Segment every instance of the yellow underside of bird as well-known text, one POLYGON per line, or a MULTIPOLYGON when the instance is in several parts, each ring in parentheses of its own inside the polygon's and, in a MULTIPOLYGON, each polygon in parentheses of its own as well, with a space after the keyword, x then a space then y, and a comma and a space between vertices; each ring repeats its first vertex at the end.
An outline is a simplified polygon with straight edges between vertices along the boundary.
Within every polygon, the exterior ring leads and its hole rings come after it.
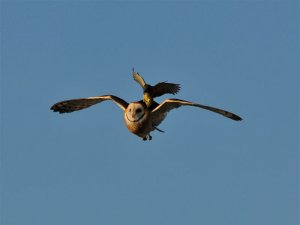
POLYGON ((143 100, 147 106, 148 108, 152 105, 153 101, 153 99, 149 93, 147 92, 145 92, 143 96, 143 100))

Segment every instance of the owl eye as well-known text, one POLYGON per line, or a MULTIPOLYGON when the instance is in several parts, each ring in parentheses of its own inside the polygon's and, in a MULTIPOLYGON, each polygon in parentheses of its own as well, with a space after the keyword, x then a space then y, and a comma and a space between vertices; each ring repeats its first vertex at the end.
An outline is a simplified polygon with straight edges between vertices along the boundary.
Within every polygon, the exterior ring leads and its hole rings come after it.
POLYGON ((139 107, 136 111, 136 113, 141 113, 142 111, 139 107))

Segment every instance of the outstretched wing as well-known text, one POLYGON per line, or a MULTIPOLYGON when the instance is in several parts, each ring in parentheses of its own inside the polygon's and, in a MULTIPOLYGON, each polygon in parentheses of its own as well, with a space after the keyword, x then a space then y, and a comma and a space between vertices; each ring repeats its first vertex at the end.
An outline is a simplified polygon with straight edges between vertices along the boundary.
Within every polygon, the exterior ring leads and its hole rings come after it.
POLYGON ((161 82, 152 87, 151 94, 153 98, 156 97, 158 97, 165 94, 173 94, 173 95, 179 92, 180 88, 180 85, 178 84, 163 82, 161 82))
POLYGON ((63 101, 57 103, 53 105, 50 109, 54 111, 54 112, 65 113, 69 113, 75 111, 81 110, 89 107, 98 103, 100 103, 107 100, 113 100, 123 111, 127 108, 128 104, 127 102, 120 98, 112 95, 104 95, 102 96, 91 97, 85 98, 75 99, 63 101))
POLYGON ((140 73, 135 72, 133 68, 132 71, 133 77, 136 82, 140 84, 140 85, 143 89, 144 91, 147 87, 147 85, 143 78, 138 74, 140 73))
POLYGON ((173 109, 178 108, 182 106, 193 106, 205 109, 222 115, 233 120, 238 121, 242 120, 242 118, 235 114, 231 112, 213 107, 208 106, 195 103, 183 100, 177 99, 166 99, 165 101, 155 108, 152 112, 153 124, 156 126, 162 122, 168 112, 173 109))

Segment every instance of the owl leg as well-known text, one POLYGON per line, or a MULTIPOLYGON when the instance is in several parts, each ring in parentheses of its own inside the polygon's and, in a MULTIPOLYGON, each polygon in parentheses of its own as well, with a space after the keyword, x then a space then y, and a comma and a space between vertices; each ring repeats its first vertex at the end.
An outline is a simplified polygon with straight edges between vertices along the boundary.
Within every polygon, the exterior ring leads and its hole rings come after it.
POLYGON ((143 137, 142 138, 143 141, 150 140, 148 141, 152 140, 152 136, 148 134, 147 136, 143 137))

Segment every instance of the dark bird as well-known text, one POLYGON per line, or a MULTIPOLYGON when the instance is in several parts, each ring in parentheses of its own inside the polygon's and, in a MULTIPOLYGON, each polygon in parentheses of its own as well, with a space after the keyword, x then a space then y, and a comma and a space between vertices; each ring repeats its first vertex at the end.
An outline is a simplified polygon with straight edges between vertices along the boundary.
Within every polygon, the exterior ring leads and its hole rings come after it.
POLYGON ((180 89, 180 85, 178 84, 164 82, 160 82, 153 86, 149 84, 146 83, 144 79, 140 76, 141 75, 133 70, 135 69, 132 69, 132 74, 135 81, 140 84, 140 85, 143 89, 143 100, 147 106, 149 108, 153 108, 153 99, 156 97, 163 96, 161 95, 168 94, 172 94, 174 95, 178 93, 180 89))

